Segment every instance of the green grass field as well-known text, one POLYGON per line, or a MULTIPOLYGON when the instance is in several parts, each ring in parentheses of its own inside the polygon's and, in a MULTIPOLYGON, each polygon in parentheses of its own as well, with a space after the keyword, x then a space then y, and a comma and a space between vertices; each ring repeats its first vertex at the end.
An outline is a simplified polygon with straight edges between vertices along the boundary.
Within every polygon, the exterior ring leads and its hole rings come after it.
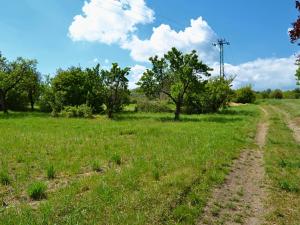
POLYGON ((91 120, 79 119, 51 118, 48 114, 32 113, 12 113, 8 116, 0 114, 0 161, 1 174, 9 177, 9 185, 0 185, 0 213, 0 224, 130 224, 193 224, 199 216, 214 186, 223 182, 232 162, 242 150, 252 145, 260 112, 257 106, 251 105, 232 108, 228 111, 219 114, 207 115, 183 116, 181 122, 173 122, 173 114, 156 114, 126 113, 119 115, 115 120, 111 121, 101 116, 91 120), (45 184, 47 188, 43 200, 34 202, 29 196, 28 189, 37 182, 45 184), (56 174, 54 179, 48 179, 47 171, 52 166, 56 174))
MULTIPOLYGON (((285 118, 282 110, 286 112, 290 115, 292 120, 300 116, 300 100, 283 100, 281 101, 269 100, 262 103, 270 113, 270 126, 267 143, 265 151, 266 170, 270 181, 269 196, 267 204, 269 211, 267 217, 267 224, 290 225, 300 225, 300 148, 300 144, 295 141, 291 130, 287 126, 285 122, 285 118)), ((300 123, 297 124, 300 128, 300 123)))

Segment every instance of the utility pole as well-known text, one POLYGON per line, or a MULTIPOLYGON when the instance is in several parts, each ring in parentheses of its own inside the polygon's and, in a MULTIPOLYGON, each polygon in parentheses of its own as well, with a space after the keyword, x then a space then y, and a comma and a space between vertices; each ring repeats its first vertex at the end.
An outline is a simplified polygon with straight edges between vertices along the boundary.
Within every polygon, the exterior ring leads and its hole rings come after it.
POLYGON ((230 45, 230 43, 224 39, 219 39, 218 38, 217 43, 213 43, 213 46, 218 46, 220 51, 220 77, 225 77, 225 73, 224 58, 224 45, 230 45))

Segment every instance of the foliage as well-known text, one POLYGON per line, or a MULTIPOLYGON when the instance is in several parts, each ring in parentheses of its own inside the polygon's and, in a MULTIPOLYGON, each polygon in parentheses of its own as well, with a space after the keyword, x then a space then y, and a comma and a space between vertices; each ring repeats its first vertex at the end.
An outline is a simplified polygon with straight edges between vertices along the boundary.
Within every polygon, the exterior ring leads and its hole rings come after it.
POLYGON ((195 87, 188 95, 186 102, 186 112, 190 114, 195 113, 211 113, 216 112, 220 109, 228 106, 232 94, 231 85, 233 78, 228 79, 217 77, 209 79, 205 84, 204 88, 195 87))
POLYGON ((1 109, 6 113, 8 109, 7 105, 7 101, 8 93, 14 89, 15 94, 20 90, 22 90, 21 86, 32 81, 32 76, 36 71, 37 60, 30 60, 19 57, 14 61, 10 62, 4 57, 3 57, 0 52, 0 101, 1 109))
MULTIPOLYGON (((300 16, 298 16, 298 19, 292 24, 293 26, 294 27, 290 30, 289 31, 290 36, 292 44, 293 43, 294 43, 298 40, 300 39, 300 16)), ((296 9, 297 9, 299 13, 300 11, 300 2, 298 1, 296 1, 296 9)))
POLYGON ((128 76, 131 69, 127 67, 123 69, 119 67, 118 63, 113 63, 111 68, 110 71, 106 70, 102 70, 101 73, 101 79, 102 77, 104 91, 106 111, 109 118, 113 118, 113 113, 118 112, 121 110, 124 105, 125 104, 129 102, 129 97, 128 82, 129 82, 126 76, 128 76))
POLYGON ((254 103, 256 99, 256 96, 254 91, 253 91, 251 86, 248 86, 241 88, 236 91, 235 96, 235 102, 240 103, 246 104, 247 103, 254 103))
POLYGON ((277 89, 273 91, 272 92, 270 96, 271 98, 278 99, 283 99, 283 92, 281 90, 277 89))
POLYGON ((92 118, 93 115, 92 110, 90 107, 84 104, 85 105, 75 106, 68 106, 64 107, 64 108, 60 114, 61 115, 65 117, 72 118, 92 118))
POLYGON ((164 112, 171 112, 173 111, 169 104, 167 102, 163 101, 151 100, 145 99, 141 101, 139 101, 137 102, 136 109, 135 111, 140 112, 151 112, 155 113, 164 112))
POLYGON ((184 54, 175 48, 171 48, 173 49, 166 54, 161 59, 157 56, 149 58, 152 65, 152 69, 145 72, 142 77, 138 84, 147 96, 152 98, 158 97, 163 94, 169 97, 173 101, 176 106, 175 116, 175 120, 179 120, 181 109, 183 105, 185 97, 189 89, 192 85, 196 85, 203 82, 202 76, 209 76, 210 68, 199 60, 196 51, 192 51, 192 52, 188 54, 184 54))
POLYGON ((3 185, 9 185, 10 183, 10 179, 9 174, 5 171, 1 170, 3 171, 0 171, 0 183, 3 185))
POLYGON ((52 108, 54 112, 60 112, 64 106, 78 106, 86 104, 93 109, 93 112, 101 112, 102 108, 103 100, 103 90, 101 78, 100 73, 100 65, 97 65, 95 68, 83 70, 81 67, 72 67, 66 70, 58 70, 56 75, 51 82, 51 87, 53 90, 54 95, 54 99, 52 99, 52 108))
POLYGON ((32 184, 28 187, 28 194, 31 199, 36 200, 40 200, 46 198, 46 193, 47 187, 44 183, 40 182, 36 182, 32 184))

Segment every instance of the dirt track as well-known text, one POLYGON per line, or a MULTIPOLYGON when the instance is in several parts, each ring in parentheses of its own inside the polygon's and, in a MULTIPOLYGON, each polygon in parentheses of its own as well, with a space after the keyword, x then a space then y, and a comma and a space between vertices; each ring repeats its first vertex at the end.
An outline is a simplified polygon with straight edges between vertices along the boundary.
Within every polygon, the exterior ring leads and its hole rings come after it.
POLYGON ((268 113, 265 109, 261 108, 264 114, 264 117, 257 127, 256 139, 257 149, 244 150, 241 154, 239 158, 235 161, 231 171, 232 171, 227 178, 225 184, 214 191, 211 199, 205 209, 203 217, 200 220, 198 224, 235 224, 258 225, 264 223, 264 211, 265 213, 263 202, 266 197, 266 193, 264 185, 265 179, 264 163, 262 150, 265 144, 268 130, 268 121, 267 123, 268 113))

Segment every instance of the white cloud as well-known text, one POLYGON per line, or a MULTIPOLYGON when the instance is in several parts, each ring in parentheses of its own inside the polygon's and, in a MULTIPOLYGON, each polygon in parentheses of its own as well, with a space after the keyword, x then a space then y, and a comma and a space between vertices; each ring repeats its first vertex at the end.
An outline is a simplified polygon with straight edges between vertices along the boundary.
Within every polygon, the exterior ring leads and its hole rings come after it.
POLYGON ((151 23, 154 19, 154 11, 148 8, 144 0, 91 0, 88 2, 86 1, 82 9, 82 15, 76 15, 69 29, 69 35, 73 41, 80 41, 99 42, 107 44, 118 43, 127 39, 129 35, 135 31, 138 24, 142 24, 151 23))
POLYGON ((174 46, 183 51, 197 50, 201 59, 206 61, 212 61, 216 58, 217 54, 217 49, 212 46, 212 42, 216 40, 216 34, 208 24, 202 17, 200 17, 195 20, 191 20, 191 25, 182 31, 177 32, 168 25, 163 24, 156 28, 153 28, 153 33, 150 38, 145 40, 141 40, 138 36, 134 35, 130 41, 127 41, 122 44, 122 48, 130 50, 130 55, 135 61, 144 62, 148 61, 149 57, 156 55, 161 56, 168 51, 174 46))
POLYGON ((136 65, 131 68, 131 71, 129 79, 130 80, 129 84, 129 88, 132 89, 133 89, 137 87, 136 83, 139 81, 143 74, 146 70, 147 68, 144 66, 140 65, 136 65))
MULTIPOLYGON (((228 64, 225 65, 226 74, 235 75, 237 76, 234 82, 234 88, 238 88, 247 85, 252 85, 255 90, 264 90, 269 88, 274 89, 286 89, 284 90, 295 88, 296 86, 295 72, 297 68, 295 64, 296 56, 292 56, 287 58, 273 58, 259 59, 249 62, 238 65, 234 65, 228 64)), ((212 67, 215 69, 213 73, 217 75, 219 71, 218 63, 215 63, 212 67)))

